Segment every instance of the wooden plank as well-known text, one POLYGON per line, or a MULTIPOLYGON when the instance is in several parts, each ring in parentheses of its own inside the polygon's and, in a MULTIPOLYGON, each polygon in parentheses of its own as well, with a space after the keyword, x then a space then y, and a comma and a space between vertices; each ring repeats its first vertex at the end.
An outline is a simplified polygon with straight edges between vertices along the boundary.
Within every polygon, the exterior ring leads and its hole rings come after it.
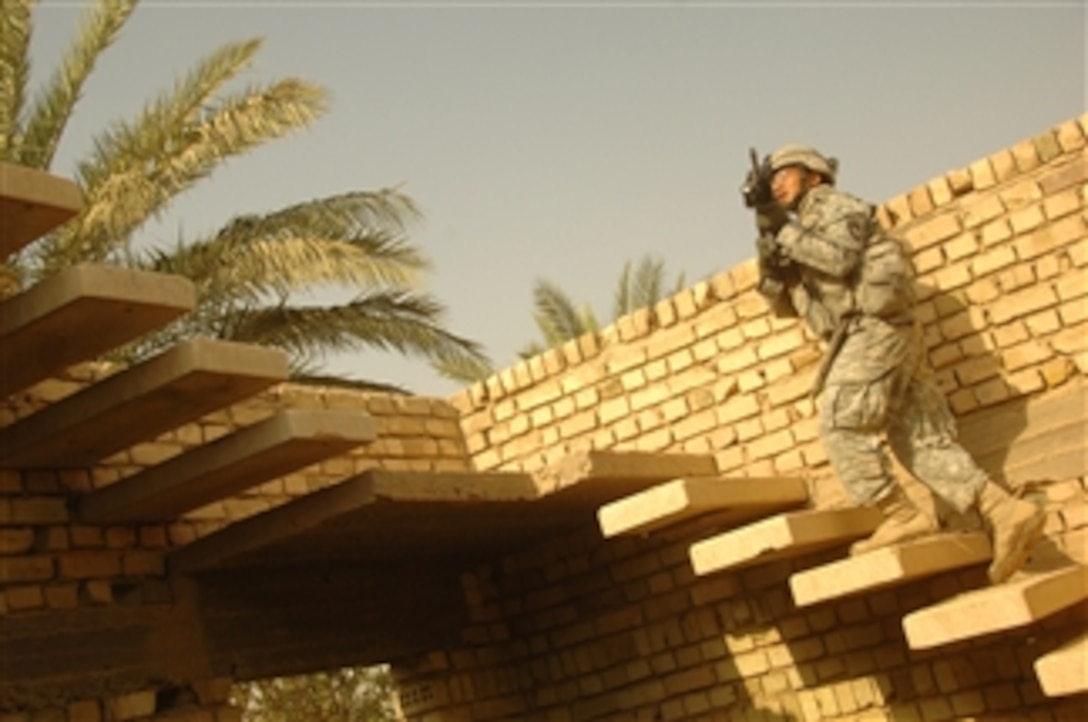
POLYGON ((194 284, 182 277, 88 264, 81 264, 67 269, 0 303, 0 369, 0 396, 6 396, 47 378, 78 362, 89 360, 166 324, 192 309, 196 302, 194 284))
POLYGON ((375 438, 374 421, 363 412, 316 410, 283 410, 270 418, 166 461, 83 497, 78 507, 82 520, 98 523, 111 523, 171 520, 188 511, 348 451, 375 438))
POLYGON ((156 357, 111 376, 0 430, 0 468, 57 468, 86 466, 139 442, 153 439, 165 432, 251 396, 288 377, 287 357, 275 349, 204 339, 183 342, 156 357))
POLYGON ((1088 566, 1073 565, 1058 570, 1041 573, 1029 573, 997 586, 971 591, 939 604, 915 611, 904 618, 903 626, 910 648, 924 649, 1022 627, 1088 599, 1088 566))
POLYGON ((875 508, 850 508, 831 510, 805 510, 779 514, 715 536, 692 545, 688 553, 696 575, 703 575, 806 554, 833 546, 845 544, 871 534, 882 521, 883 515, 875 508))
POLYGON ((564 492, 564 498, 573 498, 584 494, 597 497, 605 496, 609 502, 630 493, 642 490, 652 485, 681 477, 713 476, 717 474, 716 463, 712 455, 696 454, 674 454, 643 452, 615 452, 589 451, 573 453, 533 473, 533 477, 542 496, 564 492), (602 492, 601 487, 609 487, 602 492))
POLYGON ((645 533, 687 519, 715 511, 737 510, 768 511, 804 504, 809 498, 803 479, 778 477, 764 478, 728 479, 713 476, 676 479, 613 502, 600 508, 598 512, 598 522, 605 538, 634 533, 645 533))
POLYGON ((1054 697, 1066 696, 1088 692, 1088 634, 1082 634, 1056 650, 1037 659, 1033 666, 1043 691, 1047 696, 1054 697))
POLYGON ((176 551, 170 557, 171 568, 186 573, 194 574, 216 569, 276 545, 282 561, 300 557, 299 549, 329 549, 322 535, 346 537, 343 541, 353 551, 361 552, 377 544, 385 558, 396 561, 406 547, 415 550, 429 545, 429 538, 442 540, 429 551, 439 555, 456 551, 457 545, 474 543, 494 529, 495 538, 500 540, 513 529, 533 528, 530 505, 536 498, 536 490, 528 474, 505 472, 396 472, 372 470, 229 526, 176 551), (458 512, 467 507, 474 510, 491 509, 492 518, 477 514, 471 520, 472 527, 466 527, 467 517, 458 512), (371 513, 362 523, 338 529, 337 525, 367 512, 371 513))
POLYGON ((2 260, 74 217, 83 207, 82 193, 74 182, 37 170, 7 162, 0 162, 0 258, 2 260))
POLYGON ((796 606, 806 606, 859 593, 897 585, 943 572, 984 562, 992 556, 988 536, 980 531, 963 534, 943 534, 876 550, 794 574, 788 580, 796 606))

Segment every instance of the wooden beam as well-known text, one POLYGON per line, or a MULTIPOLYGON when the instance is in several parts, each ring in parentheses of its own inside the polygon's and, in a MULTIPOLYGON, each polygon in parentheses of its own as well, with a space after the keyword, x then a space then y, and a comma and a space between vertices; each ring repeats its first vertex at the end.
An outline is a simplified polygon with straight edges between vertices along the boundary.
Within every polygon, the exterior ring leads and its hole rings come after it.
POLYGON ((283 410, 268 419, 199 447, 83 497, 79 505, 80 518, 95 523, 127 523, 171 520, 188 511, 348 451, 375 438, 374 422, 363 412, 316 410, 283 410))
POLYGON ((1026 574, 1020 578, 996 586, 964 593, 942 603, 915 611, 903 618, 903 626, 910 648, 925 649, 1025 626, 1088 599, 1088 566, 1073 565, 1055 571, 1026 574))
POLYGON ((395 561, 407 550, 427 549, 433 556, 456 554, 461 545, 475 544, 492 533, 500 539, 511 530, 534 529, 530 506, 535 498, 535 489, 529 475, 509 472, 398 472, 372 470, 234 524, 175 551, 170 558, 171 567, 182 573, 197 574, 240 563, 247 558, 268 551, 273 563, 289 564, 300 555, 300 550, 317 549, 316 556, 332 557, 327 551, 340 546, 337 541, 360 553, 378 551, 380 556, 395 561), (523 509, 524 519, 510 512, 523 509), (331 542, 322 539, 323 535, 333 537, 331 542), (469 519, 466 509, 474 513, 469 519))
POLYGON ((962 534, 942 534, 876 550, 794 574, 790 578, 789 583, 796 606, 806 606, 859 593, 901 584, 943 572, 984 562, 992 556, 988 536, 980 531, 962 534))
POLYGON ((88 360, 162 326, 192 309, 196 301, 194 286, 189 280, 176 276, 88 264, 82 264, 63 270, 23 292, 0 302, 0 384, 0 396, 6 396, 47 378, 78 362, 88 360))
POLYGON ((1066 696, 1088 692, 1088 634, 1082 634, 1056 650, 1037 659, 1034 664, 1034 669, 1043 691, 1047 696, 1054 697, 1066 696))
POLYGON ((6 162, 0 162, 0 261, 5 259, 22 248, 74 217, 83 207, 82 193, 74 182, 35 169, 6 162))
POLYGON ((10 425, 0 430, 0 468, 58 468, 87 466, 139 442, 150 440, 165 432, 251 396, 288 377, 287 357, 275 349, 197 338, 182 343, 153 358, 118 373, 10 425))
POLYGON ((638 452, 615 452, 589 451, 569 454, 558 461, 534 472, 533 477, 541 496, 563 493, 564 499, 582 496, 602 498, 602 503, 607 503, 627 494, 637 492, 655 484, 682 477, 713 476, 717 474, 717 465, 712 455, 638 452))
POLYGON ((697 575, 705 575, 727 570, 801 555, 850 542, 866 536, 873 532, 882 521, 883 515, 875 508, 850 508, 830 510, 804 510, 779 514, 692 544, 689 554, 693 569, 697 575))
POLYGON ((804 480, 797 478, 754 478, 728 479, 713 476, 676 479, 602 506, 598 512, 598 522, 605 538, 628 534, 645 533, 694 517, 717 511, 742 511, 757 513, 804 504, 809 499, 804 480))

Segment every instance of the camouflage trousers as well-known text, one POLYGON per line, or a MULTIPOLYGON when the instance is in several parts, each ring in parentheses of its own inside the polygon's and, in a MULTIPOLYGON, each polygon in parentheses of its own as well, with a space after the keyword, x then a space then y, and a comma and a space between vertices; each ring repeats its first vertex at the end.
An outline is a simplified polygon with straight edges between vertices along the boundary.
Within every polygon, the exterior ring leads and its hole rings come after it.
MULTIPOLYGON (((853 499, 860 504, 871 504, 891 492, 896 482, 888 455, 888 447, 906 470, 961 513, 973 507, 988 476, 956 439, 956 424, 943 393, 932 380, 919 373, 918 351, 899 358, 900 362, 876 378, 857 378, 856 374, 836 374, 834 368, 819 396, 821 437, 831 465, 853 499)), ((851 363, 849 356, 835 360, 834 365, 851 363)))

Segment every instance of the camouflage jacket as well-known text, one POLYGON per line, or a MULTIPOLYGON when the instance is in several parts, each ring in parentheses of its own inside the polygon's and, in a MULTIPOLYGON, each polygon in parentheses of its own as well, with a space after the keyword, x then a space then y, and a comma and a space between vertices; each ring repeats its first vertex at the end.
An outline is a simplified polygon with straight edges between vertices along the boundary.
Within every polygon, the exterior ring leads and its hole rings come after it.
POLYGON ((839 331, 832 354, 845 356, 832 366, 828 382, 861 381, 878 377, 889 369, 908 362, 920 341, 912 310, 894 326, 880 319, 860 316, 855 309, 854 286, 869 238, 873 209, 868 203, 826 185, 820 185, 807 192, 797 210, 797 216, 778 232, 775 241, 786 268, 776 278, 791 307, 819 337, 829 341, 839 331))

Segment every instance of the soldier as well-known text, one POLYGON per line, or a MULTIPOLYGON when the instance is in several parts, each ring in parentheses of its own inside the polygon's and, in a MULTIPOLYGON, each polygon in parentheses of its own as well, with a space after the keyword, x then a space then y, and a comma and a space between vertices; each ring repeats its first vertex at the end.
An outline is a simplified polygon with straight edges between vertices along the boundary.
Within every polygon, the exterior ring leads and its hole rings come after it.
POLYGON ((1022 566, 1042 532, 1044 514, 1036 504, 1015 498, 993 482, 957 442, 954 419, 927 366, 920 325, 917 320, 910 262, 898 241, 881 228, 870 205, 835 188, 837 163, 807 146, 786 145, 769 156, 770 192, 775 202, 756 206, 760 236, 760 291, 778 312, 800 316, 828 346, 816 382, 821 437, 833 469, 857 504, 878 506, 886 518, 870 537, 851 546, 854 555, 926 535, 936 530, 928 517, 919 511, 903 492, 892 473, 886 450, 887 445, 906 469, 961 513, 977 508, 992 537, 993 559, 987 574, 993 584, 1002 583, 1022 566))

